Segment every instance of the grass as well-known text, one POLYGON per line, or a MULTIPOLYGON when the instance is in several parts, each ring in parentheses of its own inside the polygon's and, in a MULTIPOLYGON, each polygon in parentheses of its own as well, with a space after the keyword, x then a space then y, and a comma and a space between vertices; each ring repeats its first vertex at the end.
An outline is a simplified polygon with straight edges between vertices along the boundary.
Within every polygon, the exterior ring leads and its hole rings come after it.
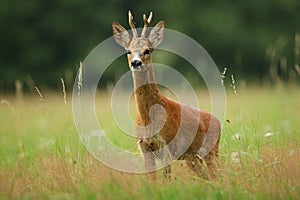
MULTIPOLYGON (((110 169, 96 160, 88 153, 79 140, 73 121, 70 98, 58 93, 40 91, 44 98, 36 94, 28 95, 0 95, 0 199, 300 199, 300 126, 299 122, 300 98, 300 88, 296 86, 285 86, 279 85, 275 87, 238 87, 236 96, 232 89, 228 87, 227 96, 227 114, 222 133, 220 149, 221 154, 219 174, 216 179, 208 181, 197 178, 190 172, 182 162, 175 162, 173 167, 172 182, 167 182, 161 178, 156 181, 147 180, 147 176, 123 173, 110 169)), ((136 151, 135 140, 122 134, 114 122, 111 114, 109 94, 98 92, 97 99, 98 117, 106 130, 111 130, 110 138, 121 147, 136 151)), ((198 91, 200 102, 209 102, 209 96, 206 91, 198 91)), ((200 106, 209 108, 209 104, 200 106)), ((163 172, 158 172, 160 178, 163 172)))

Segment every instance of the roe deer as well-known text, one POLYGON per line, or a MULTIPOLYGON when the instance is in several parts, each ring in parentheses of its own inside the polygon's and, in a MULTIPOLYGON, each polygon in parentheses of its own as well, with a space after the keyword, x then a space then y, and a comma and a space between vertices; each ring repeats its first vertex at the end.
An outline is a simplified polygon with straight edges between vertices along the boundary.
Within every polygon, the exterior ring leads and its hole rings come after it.
POLYGON ((144 158, 145 166, 145 171, 150 172, 154 178, 156 166, 155 159, 157 158, 166 161, 165 174, 169 177, 171 170, 170 161, 176 159, 182 159, 186 160, 188 166, 196 173, 208 178, 208 175, 214 176, 216 168, 216 159, 218 156, 221 127, 218 119, 210 114, 206 112, 189 106, 183 105, 164 96, 160 92, 156 83, 151 59, 151 55, 154 49, 163 41, 164 35, 164 21, 160 21, 151 31, 148 37, 146 37, 147 29, 152 19, 152 11, 148 18, 143 14, 144 26, 140 37, 138 37, 138 33, 135 27, 132 14, 129 10, 129 24, 132 30, 132 37, 129 33, 123 26, 116 22, 112 22, 112 28, 115 41, 126 50, 128 59, 129 67, 132 72, 134 87, 134 92, 137 110, 134 126, 139 147, 144 158), (203 166, 205 166, 209 173, 205 172, 203 166))

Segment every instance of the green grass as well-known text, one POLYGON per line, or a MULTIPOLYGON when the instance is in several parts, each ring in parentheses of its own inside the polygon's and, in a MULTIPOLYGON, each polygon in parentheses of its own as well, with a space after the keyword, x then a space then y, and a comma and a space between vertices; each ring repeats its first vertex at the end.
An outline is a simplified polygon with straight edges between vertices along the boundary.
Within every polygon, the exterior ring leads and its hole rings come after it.
MULTIPOLYGON (((229 88, 227 92, 227 113, 223 128, 220 149, 219 175, 216 179, 208 181, 197 178, 180 162, 175 162, 173 167, 172 182, 167 182, 162 178, 162 172, 158 172, 159 177, 158 181, 149 181, 145 175, 128 174, 116 171, 105 166, 93 158, 81 144, 73 122, 70 96, 65 106, 62 94, 41 91, 46 99, 42 102, 38 95, 21 96, 17 98, 13 95, 0 95, 0 199, 300 199, 300 125, 299 121, 300 99, 300 88, 295 86, 279 86, 273 87, 237 87, 237 95, 229 88), (234 138, 235 133, 240 135, 240 140, 234 138), (271 137, 265 137, 265 133, 273 133, 271 137)), ((100 92, 97 95, 97 112, 103 128, 110 131, 110 139, 123 148, 136 151, 135 139, 123 135, 113 120, 110 108, 110 98, 108 94, 100 92)), ((200 103, 207 102, 207 105, 200 105, 209 109, 209 97, 206 91, 198 91, 200 103)))

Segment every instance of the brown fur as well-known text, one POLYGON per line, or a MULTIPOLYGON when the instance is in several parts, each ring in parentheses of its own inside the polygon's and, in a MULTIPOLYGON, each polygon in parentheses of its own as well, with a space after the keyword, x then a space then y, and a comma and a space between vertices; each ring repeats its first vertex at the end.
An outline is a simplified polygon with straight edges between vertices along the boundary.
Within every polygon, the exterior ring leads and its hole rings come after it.
POLYGON ((161 95, 156 84, 151 59, 151 53, 156 46, 162 41, 163 37, 164 22, 159 22, 150 33, 149 38, 140 37, 132 38, 126 30, 119 24, 114 21, 113 29, 115 40, 129 52, 128 57, 129 66, 131 67, 131 62, 134 57, 138 55, 138 57, 142 63, 140 71, 132 70, 132 74, 134 82, 137 111, 135 122, 135 131, 140 149, 144 156, 145 164, 145 169, 150 172, 155 171, 155 158, 161 159, 165 159, 168 165, 165 169, 167 176, 171 172, 170 163, 173 158, 185 159, 188 165, 192 170, 206 178, 215 174, 216 166, 215 158, 217 158, 219 153, 219 142, 221 129, 219 121, 212 115, 204 111, 178 103, 161 95), (177 151, 180 151, 180 143, 188 144, 187 148, 179 155, 177 151), (168 147, 169 152, 159 152, 163 147, 168 147), (157 109, 153 109, 151 114, 151 108, 160 105, 157 109), (148 48, 149 54, 144 53, 148 48), (201 148, 205 149, 202 152, 201 148), (179 137, 176 137, 177 133, 179 137))

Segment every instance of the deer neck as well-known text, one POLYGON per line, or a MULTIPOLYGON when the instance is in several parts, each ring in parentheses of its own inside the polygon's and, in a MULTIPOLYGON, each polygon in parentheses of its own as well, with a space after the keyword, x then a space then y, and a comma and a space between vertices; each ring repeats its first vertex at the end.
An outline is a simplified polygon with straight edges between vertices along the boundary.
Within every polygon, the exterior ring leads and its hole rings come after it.
POLYGON ((147 64, 149 65, 147 70, 143 72, 137 72, 133 71, 132 73, 134 85, 135 99, 139 116, 143 123, 148 124, 150 120, 149 115, 149 109, 150 109, 152 105, 159 104, 161 100, 161 97, 155 79, 152 63, 147 64))

